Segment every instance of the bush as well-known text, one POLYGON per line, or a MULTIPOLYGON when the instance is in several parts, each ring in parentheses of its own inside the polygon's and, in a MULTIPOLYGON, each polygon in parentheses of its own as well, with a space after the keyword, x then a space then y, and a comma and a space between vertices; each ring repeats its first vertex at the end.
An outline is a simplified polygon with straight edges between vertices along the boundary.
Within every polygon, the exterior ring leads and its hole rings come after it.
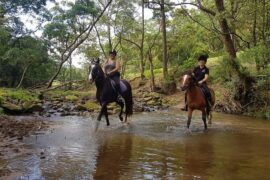
POLYGON ((270 52, 268 48, 264 45, 262 44, 260 44, 252 48, 247 50, 240 54, 240 58, 246 60, 244 61, 250 64, 254 64, 254 62, 256 66, 254 66, 255 68, 248 69, 250 70, 248 71, 253 71, 253 73, 255 73, 257 69, 258 72, 265 69, 269 64, 270 63, 268 58, 270 57, 270 52))
POLYGON ((26 101, 31 100, 29 101, 33 100, 37 100, 38 98, 36 94, 32 94, 31 92, 25 90, 19 89, 6 89, 2 88, 1 90, 0 88, 0 96, 1 94, 2 98, 4 97, 8 97, 14 100, 19 100, 26 101))

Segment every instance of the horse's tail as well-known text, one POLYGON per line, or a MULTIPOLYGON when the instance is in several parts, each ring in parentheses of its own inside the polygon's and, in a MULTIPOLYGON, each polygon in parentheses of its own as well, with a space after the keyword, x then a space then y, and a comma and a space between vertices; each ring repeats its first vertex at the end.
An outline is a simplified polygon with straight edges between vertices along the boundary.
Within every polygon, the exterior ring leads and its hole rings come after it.
POLYGON ((133 113, 133 101, 132 90, 131 86, 127 81, 123 80, 123 81, 127 87, 127 91, 124 93, 123 98, 125 99, 125 103, 126 109, 125 111, 127 116, 131 116, 133 113))

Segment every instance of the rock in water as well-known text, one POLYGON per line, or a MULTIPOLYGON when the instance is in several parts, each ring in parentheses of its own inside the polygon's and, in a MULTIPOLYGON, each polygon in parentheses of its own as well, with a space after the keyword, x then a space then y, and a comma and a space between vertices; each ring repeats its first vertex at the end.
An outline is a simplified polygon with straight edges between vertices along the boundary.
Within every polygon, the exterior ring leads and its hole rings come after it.
POLYGON ((12 103, 6 102, 1 105, 1 106, 4 110, 5 113, 14 115, 21 114, 24 112, 24 109, 20 106, 12 103))

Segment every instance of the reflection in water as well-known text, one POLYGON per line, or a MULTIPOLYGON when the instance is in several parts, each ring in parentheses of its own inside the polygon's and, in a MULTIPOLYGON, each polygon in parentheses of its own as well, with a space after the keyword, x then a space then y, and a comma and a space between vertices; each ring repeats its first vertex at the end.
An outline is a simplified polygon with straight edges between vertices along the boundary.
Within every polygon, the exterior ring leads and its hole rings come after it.
POLYGON ((132 137, 130 136, 122 135, 120 134, 113 137, 114 138, 106 137, 109 139, 104 140, 103 144, 99 147, 98 151, 99 153, 97 157, 96 169, 93 176, 96 179, 120 179, 121 175, 128 170, 128 166, 130 161, 132 148, 132 137))
POLYGON ((244 179, 269 179, 270 175, 270 169, 269 165, 270 161, 270 122, 258 120, 249 119, 245 117, 222 115, 216 114, 214 124, 210 127, 208 132, 203 132, 203 128, 200 116, 194 118, 191 133, 186 133, 185 129, 186 119, 182 115, 156 113, 140 114, 134 115, 131 125, 123 125, 117 121, 112 121, 112 126, 108 128, 103 121, 99 127, 98 132, 94 132, 95 122, 89 119, 79 117, 56 119, 55 122, 61 124, 52 133, 28 138, 25 142, 33 149, 38 152, 34 155, 9 160, 9 166, 23 173, 22 179, 142 179, 244 179), (46 158, 41 160, 39 155, 40 151, 44 151, 46 158))
POLYGON ((200 139, 188 138, 186 141, 184 145, 184 153, 185 151, 184 158, 185 165, 184 168, 184 175, 188 177, 190 176, 194 178, 204 176, 207 171, 213 167, 213 163, 215 155, 215 151, 213 145, 212 138, 214 137, 207 135, 209 134, 201 134, 199 138, 200 139))

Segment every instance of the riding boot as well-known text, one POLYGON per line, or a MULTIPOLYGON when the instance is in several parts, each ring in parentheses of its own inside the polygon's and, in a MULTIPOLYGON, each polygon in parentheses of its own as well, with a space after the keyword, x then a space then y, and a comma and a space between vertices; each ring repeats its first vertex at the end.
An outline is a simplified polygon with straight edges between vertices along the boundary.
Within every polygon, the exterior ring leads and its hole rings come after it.
POLYGON ((117 96, 117 101, 122 102, 124 103, 124 99, 120 92, 121 92, 120 83, 121 82, 116 82, 116 90, 118 95, 117 96))
POLYGON ((209 100, 208 98, 206 101, 207 102, 206 105, 207 103, 206 109, 209 113, 211 110, 212 105, 210 101, 209 100))
POLYGON ((201 85, 203 86, 202 87, 205 95, 206 105, 206 109, 209 113, 211 111, 212 103, 211 104, 212 100, 211 94, 208 87, 206 83, 201 85))

